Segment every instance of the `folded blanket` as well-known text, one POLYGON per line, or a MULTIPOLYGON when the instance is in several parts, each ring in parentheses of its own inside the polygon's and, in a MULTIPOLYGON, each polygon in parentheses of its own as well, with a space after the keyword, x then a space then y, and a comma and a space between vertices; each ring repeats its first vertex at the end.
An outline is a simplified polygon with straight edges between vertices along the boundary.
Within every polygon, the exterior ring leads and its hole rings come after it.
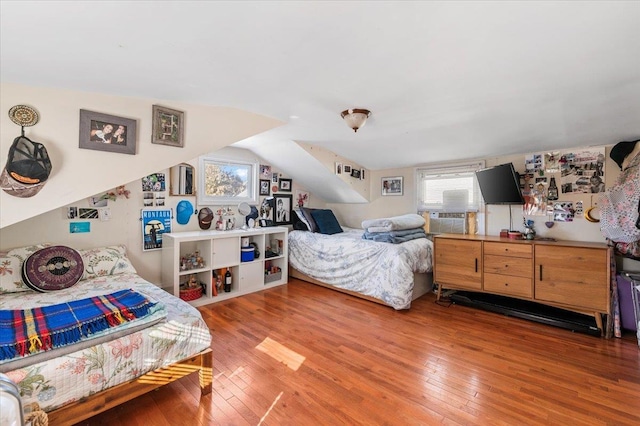
POLYGON ((21 310, 0 310, 0 360, 5 360, 49 350, 88 339, 108 329, 150 314, 158 304, 151 302, 141 294, 129 289, 105 295, 37 308, 21 310))
POLYGON ((420 238, 428 238, 423 228, 413 228, 415 229, 385 232, 365 232, 361 238, 378 242, 385 242, 394 244, 398 244, 407 241, 420 238))
POLYGON ((422 227, 425 223, 425 219, 421 216, 417 214, 407 214, 405 215, 397 216, 386 218, 373 219, 369 220, 364 220, 362 223, 362 228, 369 232, 385 232, 397 230, 403 230, 422 227))

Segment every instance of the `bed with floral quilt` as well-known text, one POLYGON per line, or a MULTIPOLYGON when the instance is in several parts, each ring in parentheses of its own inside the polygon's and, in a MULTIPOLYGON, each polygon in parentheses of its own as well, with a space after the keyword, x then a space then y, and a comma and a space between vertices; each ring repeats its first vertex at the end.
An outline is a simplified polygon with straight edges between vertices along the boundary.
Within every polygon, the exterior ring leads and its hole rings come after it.
POLYGON ((19 387, 24 404, 35 402, 48 413, 50 424, 73 424, 192 372, 199 371, 202 394, 211 392, 211 335, 198 310, 137 275, 127 256, 125 246, 113 246, 75 251, 61 246, 36 245, 0 253, 0 369, 19 387), (75 270, 75 283, 64 282, 75 270))
POLYGON ((341 226, 342 232, 329 235, 301 230, 292 231, 288 235, 288 241, 290 276, 347 293, 392 307, 397 310, 409 309, 412 301, 430 291, 433 287, 432 274, 432 242, 426 238, 413 239, 397 244, 370 240, 363 238, 364 230, 341 226))

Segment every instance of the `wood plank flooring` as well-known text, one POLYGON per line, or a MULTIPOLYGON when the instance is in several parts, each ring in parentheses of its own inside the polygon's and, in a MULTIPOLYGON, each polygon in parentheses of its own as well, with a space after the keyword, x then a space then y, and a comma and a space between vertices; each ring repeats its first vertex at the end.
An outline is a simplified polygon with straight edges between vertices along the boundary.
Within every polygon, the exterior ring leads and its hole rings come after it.
POLYGON ((196 376, 183 379, 80 423, 84 425, 404 425, 640 425, 640 350, 633 335, 609 340, 458 305, 442 306, 435 303, 435 295, 429 294, 413 302, 411 310, 400 311, 294 279, 290 284, 200 308, 213 336, 214 368, 213 393, 200 401, 196 376))

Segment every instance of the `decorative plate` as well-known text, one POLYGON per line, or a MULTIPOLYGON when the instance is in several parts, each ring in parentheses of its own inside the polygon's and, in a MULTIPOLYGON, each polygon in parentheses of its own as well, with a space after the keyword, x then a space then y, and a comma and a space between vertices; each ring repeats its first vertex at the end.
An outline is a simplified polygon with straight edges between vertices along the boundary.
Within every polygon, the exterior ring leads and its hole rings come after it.
POLYGON ((27 286, 34 290, 41 292, 47 292, 65 289, 73 286, 81 279, 84 273, 84 264, 81 256, 79 252, 69 247, 63 246, 51 246, 39 250, 30 255, 23 264, 22 275, 23 280, 27 286))
POLYGON ((38 123, 39 119, 39 115, 36 110, 28 106, 24 105, 17 105, 12 107, 9 111, 9 116, 12 121, 16 124, 23 127, 29 127, 34 125, 38 123))

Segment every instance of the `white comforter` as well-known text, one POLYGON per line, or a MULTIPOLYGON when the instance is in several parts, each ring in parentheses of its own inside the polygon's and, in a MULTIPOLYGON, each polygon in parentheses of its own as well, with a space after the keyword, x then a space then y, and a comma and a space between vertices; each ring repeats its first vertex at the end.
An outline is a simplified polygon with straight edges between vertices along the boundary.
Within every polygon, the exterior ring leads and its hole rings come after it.
POLYGON ((362 239, 363 229, 344 228, 344 233, 326 235, 304 231, 293 231, 289 233, 289 263, 295 269, 313 278, 336 287, 356 292, 381 300, 396 309, 409 309, 412 297, 414 272, 423 273, 432 271, 432 242, 425 238, 408 241, 401 244, 382 243, 362 239))

